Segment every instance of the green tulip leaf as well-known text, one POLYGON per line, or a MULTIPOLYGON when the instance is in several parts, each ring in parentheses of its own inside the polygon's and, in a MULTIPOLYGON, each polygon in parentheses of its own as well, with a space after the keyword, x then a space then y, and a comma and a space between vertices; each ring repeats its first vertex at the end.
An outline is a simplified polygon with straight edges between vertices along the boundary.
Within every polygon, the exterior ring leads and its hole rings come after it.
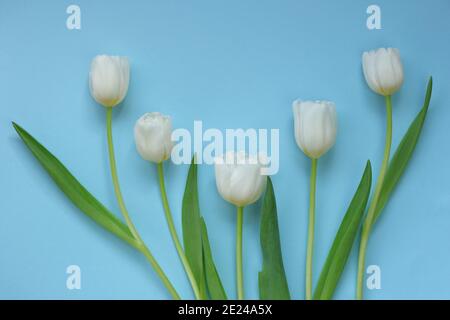
POLYGON ((183 237, 185 252, 187 258, 190 266, 194 274, 195 279, 200 288, 202 300, 208 298, 207 290, 212 299, 219 300, 227 299, 226 295, 213 260, 205 222, 201 215, 200 211, 198 194, 197 165, 193 156, 188 174, 182 205, 182 219, 183 237))
POLYGON ((203 248, 204 266, 206 282, 211 299, 216 300, 226 300, 227 298, 226 293, 223 286, 218 273, 213 259, 208 236, 206 225, 204 219, 201 217, 202 236, 203 248))
POLYGON ((369 196, 371 187, 372 173, 370 161, 368 161, 358 187, 350 204, 339 228, 322 270, 313 298, 319 300, 327 300, 332 298, 351 251, 363 217, 369 196))
POLYGON ((100 225, 126 242, 140 251, 141 246, 139 242, 134 238, 129 228, 100 203, 67 169, 60 161, 26 131, 17 124, 13 122, 14 127, 21 139, 60 189, 71 201, 76 206, 84 213, 100 225))
POLYGON ((260 240, 262 249, 263 261, 262 271, 259 272, 259 295, 261 300, 290 300, 290 294, 284 268, 282 256, 278 223, 276 201, 273 186, 269 176, 261 210, 260 240))
POLYGON ((396 150, 389 164, 375 211, 374 217, 374 221, 376 221, 386 204, 392 192, 396 186, 408 163, 414 151, 422 130, 427 113, 432 93, 432 88, 433 82, 431 76, 428 83, 424 104, 422 108, 411 124, 396 150))
POLYGON ((203 265, 202 228, 200 218, 201 217, 199 205, 197 179, 197 165, 195 162, 195 157, 193 157, 187 177, 185 190, 182 203, 182 225, 184 248, 187 259, 199 288, 201 297, 205 299, 207 298, 206 291, 206 286, 203 265))

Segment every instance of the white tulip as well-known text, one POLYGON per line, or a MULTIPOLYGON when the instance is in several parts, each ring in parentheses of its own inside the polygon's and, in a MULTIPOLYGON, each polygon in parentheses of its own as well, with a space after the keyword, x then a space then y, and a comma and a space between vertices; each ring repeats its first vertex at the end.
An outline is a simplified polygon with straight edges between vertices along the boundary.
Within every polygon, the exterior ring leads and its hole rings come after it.
POLYGON ((100 104, 106 107, 113 107, 119 104, 124 98, 128 90, 130 69, 127 57, 112 56, 102 55, 98 55, 92 60, 89 79, 90 91, 94 99, 100 104))
POLYGON ((295 131, 295 138, 298 145, 303 152, 309 157, 313 159, 317 159, 327 152, 335 143, 337 130, 337 116, 334 102, 324 101, 304 101, 296 100, 293 104, 294 123, 295 131))
POLYGON ((239 207, 243 207, 257 201, 260 197, 265 189, 267 180, 267 176, 261 174, 262 163, 262 159, 256 156, 249 156, 242 152, 227 152, 224 157, 215 158, 215 171, 216 183, 219 194, 227 201, 239 207))
POLYGON ((364 75, 369 87, 378 94, 385 96, 391 95, 397 91, 401 86, 403 82, 403 69, 400 57, 399 50, 394 48, 380 48, 380 49, 364 52, 362 58, 362 62, 364 75))
POLYGON ((143 159, 156 163, 160 163, 168 159, 170 156, 171 151, 173 147, 173 143, 171 139, 172 125, 170 117, 161 114, 157 112, 150 113, 147 113, 140 117, 137 121, 134 128, 134 133, 137 150, 143 159))

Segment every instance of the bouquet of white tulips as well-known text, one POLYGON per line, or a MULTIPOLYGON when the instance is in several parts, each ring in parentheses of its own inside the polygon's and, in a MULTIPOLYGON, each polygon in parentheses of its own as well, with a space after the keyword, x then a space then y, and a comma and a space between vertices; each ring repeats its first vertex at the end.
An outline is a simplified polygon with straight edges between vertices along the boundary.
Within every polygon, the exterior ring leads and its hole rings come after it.
MULTIPOLYGON (((236 294, 232 295, 225 290, 216 267, 208 236, 207 227, 199 203, 196 156, 193 157, 187 176, 182 205, 182 236, 178 235, 165 188, 164 165, 168 165, 173 147, 171 118, 158 112, 149 112, 140 117, 134 125, 134 137, 137 151, 143 159, 152 163, 156 168, 161 199, 170 235, 196 299, 226 299, 230 296, 245 300, 243 264, 243 240, 245 208, 261 200, 260 242, 263 258, 259 279, 259 289, 260 299, 290 299, 291 295, 284 269, 274 187, 270 178, 263 173, 262 168, 266 160, 263 154, 247 154, 242 151, 230 150, 215 160, 215 174, 217 190, 221 197, 236 206, 236 294)), ((297 100, 293 102, 294 134, 298 146, 311 160, 309 211, 306 205, 303 214, 308 213, 306 264, 305 269, 305 299, 331 299, 344 269, 358 233, 361 229, 357 275, 356 298, 362 300, 366 252, 368 247, 370 233, 411 158, 423 126, 431 97, 432 83, 431 77, 423 105, 391 158, 392 124, 392 95, 401 88, 403 81, 403 69, 398 49, 381 49, 365 52, 362 57, 363 72, 369 88, 385 97, 386 111, 386 132, 385 149, 375 187, 372 189, 372 172, 370 161, 367 162, 360 181, 344 215, 321 271, 318 283, 313 287, 313 266, 316 190, 317 171, 320 167, 319 160, 335 143, 338 125, 336 106, 332 101, 307 101, 297 100)), ((92 96, 106 111, 106 135, 112 184, 123 219, 119 218, 98 201, 68 170, 54 155, 18 124, 12 124, 25 144, 65 195, 84 213, 98 224, 130 245, 145 257, 159 277, 173 299, 182 299, 179 294, 140 235, 127 208, 121 191, 113 141, 112 115, 114 110, 123 100, 127 93, 130 75, 130 66, 127 57, 101 55, 94 58, 91 65, 89 84, 92 96)))

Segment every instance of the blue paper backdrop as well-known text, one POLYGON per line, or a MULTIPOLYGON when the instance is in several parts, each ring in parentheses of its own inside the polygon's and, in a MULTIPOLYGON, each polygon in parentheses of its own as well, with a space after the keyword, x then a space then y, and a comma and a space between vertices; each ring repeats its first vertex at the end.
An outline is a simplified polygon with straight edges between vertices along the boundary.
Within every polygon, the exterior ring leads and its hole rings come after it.
MULTIPOLYGON (((309 162, 294 143, 291 105, 294 99, 328 99, 336 102, 339 119, 338 137, 335 147, 319 161, 314 277, 316 282, 337 228, 356 187, 367 159, 372 159, 374 172, 378 173, 384 142, 384 115, 383 98, 371 92, 364 81, 361 69, 362 51, 384 46, 400 48, 405 70, 405 84, 394 98, 394 148, 422 105, 428 76, 433 74, 435 85, 430 110, 413 159, 371 236, 366 263, 381 266, 381 290, 366 291, 366 297, 373 299, 414 298, 450 298, 450 186, 449 182, 450 60, 450 2, 446 0, 422 1, 375 1, 381 7, 382 30, 368 30, 366 9, 374 1, 236 1, 0 1, 0 6, 0 298, 129 298, 162 299, 170 297, 142 256, 97 226, 77 210, 56 187, 20 141, 9 122, 17 121, 58 156, 91 192, 118 215, 107 163, 104 110, 93 101, 88 91, 88 72, 91 59, 101 53, 129 56, 132 66, 130 89, 125 102, 114 111, 114 131, 119 172, 124 195, 133 219, 156 257, 184 299, 193 296, 168 233, 157 188, 155 168, 141 160, 135 149, 132 131, 135 120, 146 111, 160 111, 173 116, 174 127, 192 129, 194 120, 202 120, 205 128, 280 128, 280 171, 274 178, 285 267, 293 299, 303 299, 307 219, 309 162), (82 274, 82 290, 67 290, 66 285, 66 267, 73 264, 80 266, 82 274), (81 7, 81 30, 67 30, 66 9, 72 3, 81 7)), ((235 298, 235 274, 234 259, 235 213, 233 207, 220 198, 215 187, 213 168, 204 164, 199 171, 201 206, 208 226, 215 259, 229 296, 235 298)), ((244 270, 247 298, 258 298, 257 274, 261 267, 259 240, 259 203, 246 210, 244 232, 244 270)), ((166 165, 168 192, 179 232, 181 202, 188 166, 166 165)), ((335 295, 338 299, 353 298, 355 289, 356 245, 335 295)))

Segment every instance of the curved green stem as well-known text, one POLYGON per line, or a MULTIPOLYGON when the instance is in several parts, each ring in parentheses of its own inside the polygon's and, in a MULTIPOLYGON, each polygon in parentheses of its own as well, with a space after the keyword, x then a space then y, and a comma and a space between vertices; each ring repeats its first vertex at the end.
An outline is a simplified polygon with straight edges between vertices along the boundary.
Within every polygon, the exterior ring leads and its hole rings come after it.
POLYGON ((243 224, 243 207, 237 207, 236 242, 236 262, 237 284, 237 294, 238 300, 244 300, 243 272, 242 253, 242 246, 243 224))
POLYGON ((143 245, 141 251, 141 252, 146 258, 156 272, 159 277, 168 291, 175 300, 180 300, 181 298, 164 272, 150 251, 147 246, 143 245))
POLYGON ((386 96, 386 133, 384 155, 382 164, 373 196, 362 229, 359 251, 358 264, 357 285, 356 298, 360 301, 363 297, 363 288, 365 265, 366 252, 369 236, 373 225, 375 212, 383 184, 389 161, 392 138, 392 107, 391 96, 386 96))
POLYGON ((311 159, 311 168, 310 185, 309 208, 308 236, 307 246, 306 267, 306 278, 305 280, 306 286, 305 290, 306 300, 312 300, 312 281, 313 259, 314 236, 315 214, 315 199, 316 187, 317 165, 317 159, 311 159))
POLYGON ((164 209, 165 216, 169 229, 171 236, 177 251, 186 273, 190 282, 196 298, 198 300, 202 299, 199 288, 191 268, 185 254, 182 246, 178 237, 174 224, 168 200, 165 188, 164 176, 163 167, 163 162, 157 164, 158 177, 159 181, 159 186, 164 209))
POLYGON ((120 210, 133 236, 140 243, 140 252, 145 256, 167 289, 174 299, 178 300, 181 298, 155 259, 146 245, 145 245, 135 227, 129 216, 129 214, 124 202, 119 183, 117 172, 114 149, 112 134, 112 107, 107 108, 107 135, 109 156, 110 168, 114 187, 115 195, 117 199, 120 210))

